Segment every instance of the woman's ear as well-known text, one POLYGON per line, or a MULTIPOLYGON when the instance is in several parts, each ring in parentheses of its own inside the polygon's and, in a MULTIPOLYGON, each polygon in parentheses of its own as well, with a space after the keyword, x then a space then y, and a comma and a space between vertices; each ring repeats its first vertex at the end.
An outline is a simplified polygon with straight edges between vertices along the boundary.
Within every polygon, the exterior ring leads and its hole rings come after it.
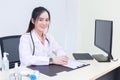
POLYGON ((31 21, 34 25, 35 21, 32 17, 31 21))

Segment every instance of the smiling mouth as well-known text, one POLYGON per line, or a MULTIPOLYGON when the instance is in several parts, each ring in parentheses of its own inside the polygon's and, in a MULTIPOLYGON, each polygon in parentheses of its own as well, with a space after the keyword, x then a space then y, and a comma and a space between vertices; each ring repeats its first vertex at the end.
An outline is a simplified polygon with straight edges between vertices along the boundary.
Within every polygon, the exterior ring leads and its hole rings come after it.
POLYGON ((45 29, 45 26, 40 27, 43 29, 45 29))

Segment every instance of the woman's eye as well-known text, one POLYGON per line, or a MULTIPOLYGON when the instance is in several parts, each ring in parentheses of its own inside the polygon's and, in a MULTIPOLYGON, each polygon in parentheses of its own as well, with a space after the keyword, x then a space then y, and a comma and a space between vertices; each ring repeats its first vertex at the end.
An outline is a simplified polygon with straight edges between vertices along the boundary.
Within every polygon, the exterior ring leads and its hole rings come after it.
POLYGON ((39 21, 44 21, 48 22, 49 20, 50 19, 46 19, 40 18, 39 21))
POLYGON ((49 20, 50 19, 46 19, 47 23, 49 20))
POLYGON ((39 19, 39 21, 43 21, 43 19, 39 19))

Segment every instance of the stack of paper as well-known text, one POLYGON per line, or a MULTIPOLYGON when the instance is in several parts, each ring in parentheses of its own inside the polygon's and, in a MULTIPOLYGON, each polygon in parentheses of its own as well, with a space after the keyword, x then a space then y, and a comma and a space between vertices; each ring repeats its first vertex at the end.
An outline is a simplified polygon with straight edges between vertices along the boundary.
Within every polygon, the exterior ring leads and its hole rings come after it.
POLYGON ((68 62, 68 64, 63 66, 68 67, 74 69, 78 68, 89 65, 88 63, 85 63, 73 60, 69 59, 68 62))

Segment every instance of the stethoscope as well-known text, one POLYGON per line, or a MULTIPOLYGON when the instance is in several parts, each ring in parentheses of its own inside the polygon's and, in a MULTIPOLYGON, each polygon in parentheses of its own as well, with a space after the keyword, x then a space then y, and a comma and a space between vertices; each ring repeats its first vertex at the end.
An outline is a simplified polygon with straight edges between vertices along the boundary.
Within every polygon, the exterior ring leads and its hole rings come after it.
MULTIPOLYGON (((32 55, 34 55, 35 51, 35 45, 32 35, 31 31, 30 34, 30 35, 32 42, 33 46, 33 50, 32 55)), ((45 35, 45 38, 47 41, 50 46, 50 43, 47 37, 45 35)))

